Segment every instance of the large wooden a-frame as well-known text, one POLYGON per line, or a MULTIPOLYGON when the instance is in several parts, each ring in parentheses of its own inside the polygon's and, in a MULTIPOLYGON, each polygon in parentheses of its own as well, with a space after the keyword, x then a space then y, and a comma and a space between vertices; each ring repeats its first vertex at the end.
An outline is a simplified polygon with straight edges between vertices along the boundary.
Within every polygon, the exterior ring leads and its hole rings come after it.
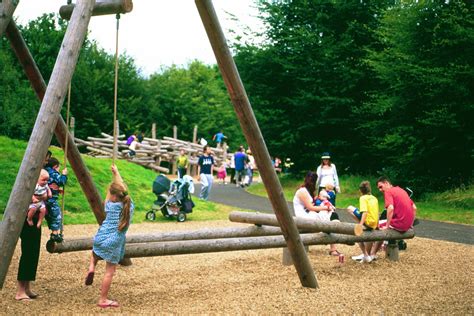
MULTIPOLYGON (((95 4, 95 0, 77 0, 48 85, 46 86, 22 37, 12 19, 18 0, 0 0, 0 37, 5 32, 34 89, 42 103, 24 156, 0 226, 0 287, 2 287, 25 219, 25 212, 27 208, 46 153, 54 132, 62 147, 67 136, 71 147, 68 151, 68 158, 95 215, 100 224, 104 218, 100 196, 61 116, 60 111, 77 62, 79 52, 85 37, 90 19, 93 14, 104 14, 103 7, 104 2, 95 4)), ((281 185, 271 163, 271 159, 225 38, 211 0, 194 0, 202 20, 236 113, 248 144, 251 148, 277 218, 302 285, 313 288, 318 287, 317 280, 306 253, 297 228, 286 203, 281 185)), ((108 0, 107 3, 122 3, 122 10, 132 1, 108 0)))

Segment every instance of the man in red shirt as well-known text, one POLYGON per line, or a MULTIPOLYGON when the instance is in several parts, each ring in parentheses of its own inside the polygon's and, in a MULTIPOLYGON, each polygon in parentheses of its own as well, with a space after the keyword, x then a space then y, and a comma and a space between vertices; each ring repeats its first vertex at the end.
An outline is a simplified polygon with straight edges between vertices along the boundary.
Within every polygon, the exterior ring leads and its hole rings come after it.
POLYGON ((386 228, 391 228, 400 232, 404 232, 411 228, 413 225, 416 213, 416 207, 414 203, 410 198, 405 190, 397 186, 394 187, 386 177, 380 177, 377 181, 377 188, 384 193, 385 207, 387 211, 387 223, 386 228))

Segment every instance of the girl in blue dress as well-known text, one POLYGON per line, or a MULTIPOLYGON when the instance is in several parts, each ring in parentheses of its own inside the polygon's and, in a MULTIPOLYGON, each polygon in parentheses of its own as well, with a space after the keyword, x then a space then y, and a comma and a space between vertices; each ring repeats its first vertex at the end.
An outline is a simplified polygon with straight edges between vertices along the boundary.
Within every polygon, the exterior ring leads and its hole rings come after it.
POLYGON ((128 193, 127 188, 120 175, 116 166, 112 165, 113 182, 109 186, 105 203, 105 211, 106 217, 99 228, 94 240, 89 269, 85 282, 86 285, 92 285, 95 271, 98 260, 103 259, 106 263, 106 268, 100 291, 100 297, 98 303, 98 307, 119 307, 119 304, 115 301, 108 299, 108 294, 116 267, 119 262, 124 256, 125 249, 126 233, 130 224, 134 209, 134 205, 128 193))

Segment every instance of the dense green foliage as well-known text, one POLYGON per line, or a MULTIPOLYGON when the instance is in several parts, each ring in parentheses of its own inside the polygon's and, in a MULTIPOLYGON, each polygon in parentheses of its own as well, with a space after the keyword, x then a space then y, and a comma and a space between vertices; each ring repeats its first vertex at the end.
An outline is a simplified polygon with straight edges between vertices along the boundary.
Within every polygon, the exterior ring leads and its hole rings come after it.
MULTIPOLYGON (((152 185, 157 173, 119 159, 117 165, 124 180, 127 184, 132 198, 136 207, 133 222, 137 223, 145 221, 145 213, 151 209, 156 197, 152 192, 152 185)), ((0 136, 0 180, 0 220, 4 211, 26 148, 26 142, 0 136)), ((96 221, 85 196, 72 169, 68 166, 69 176, 66 188, 64 220, 65 224, 92 224, 96 221)), ((196 198, 192 200, 197 205, 188 217, 188 221, 219 220, 228 219, 228 214, 236 208, 200 200, 196 198)), ((90 172, 99 191, 104 199, 107 187, 113 177, 110 170, 111 159, 99 159, 83 156, 84 161, 90 172)), ((56 147, 51 147, 54 156, 63 162, 63 151, 56 147)), ((161 214, 157 214, 156 221, 171 221, 165 218, 161 214)))
MULTIPOLYGON (((386 174, 397 184, 413 186, 417 192, 442 190, 469 185, 473 179, 474 149, 474 131, 469 121, 474 115, 474 24, 472 3, 468 1, 386 1, 285 0, 281 1, 257 1, 265 27, 263 33, 255 35, 250 43, 237 36, 233 41, 236 62, 271 155, 293 159, 295 172, 316 168, 322 151, 331 151, 340 174, 386 174)), ((191 140, 194 124, 199 126, 199 136, 209 140, 217 131, 224 130, 232 149, 245 142, 217 67, 195 61, 184 67, 168 66, 144 79, 131 56, 121 56, 118 101, 120 126, 124 134, 142 130, 149 136, 152 123, 157 123, 157 136, 172 135, 172 125, 178 126, 178 138, 191 140)), ((76 119, 76 135, 81 138, 112 131, 114 58, 89 39, 83 47, 72 83, 72 114, 76 119)), ((8 46, 6 39, 1 38, 0 46, 0 134, 26 140, 31 131, 39 104, 8 46)), ((66 26, 51 15, 46 15, 20 28, 46 80, 51 72, 66 26)))
POLYGON ((236 56, 241 74, 271 152, 293 158, 296 170, 315 169, 320 152, 331 151, 340 172, 386 174, 397 183, 413 186, 419 191, 439 190, 470 184, 473 174, 474 130, 468 121, 474 116, 474 73, 473 69, 474 53, 473 9, 469 1, 399 1, 395 2, 314 0, 310 1, 261 1, 259 5, 266 28, 264 45, 236 44, 236 56))

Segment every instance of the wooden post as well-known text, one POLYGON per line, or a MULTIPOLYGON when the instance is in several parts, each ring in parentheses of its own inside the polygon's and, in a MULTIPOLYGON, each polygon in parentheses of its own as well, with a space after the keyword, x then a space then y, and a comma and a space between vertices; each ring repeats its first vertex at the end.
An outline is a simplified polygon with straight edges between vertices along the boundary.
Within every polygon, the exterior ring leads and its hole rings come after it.
MULTIPOLYGON (((133 7, 133 3, 132 0, 109 0, 105 1, 97 2, 94 6, 92 14, 94 16, 106 15, 115 14, 120 14, 120 13, 124 14, 132 11, 133 7)), ((74 9, 75 5, 73 4, 69 4, 67 5, 61 6, 59 12, 60 16, 64 19, 69 20, 74 9)))
MULTIPOLYGON (((359 236, 363 233, 363 226, 359 224, 347 223, 332 221, 315 221, 315 220, 298 217, 294 217, 294 221, 299 229, 304 229, 313 232, 338 233, 359 236)), ((229 214, 229 221, 252 224, 274 226, 279 226, 276 216, 272 214, 266 214, 234 211, 229 214)))
POLYGON ((70 130, 71 137, 74 141, 75 137, 75 119, 76 118, 72 117, 70 119, 70 127, 69 132, 70 130))
POLYGON ((84 41, 93 6, 95 2, 94 0, 83 0, 79 1, 68 26, 40 109, 25 153, 5 210, 0 237, 0 286, 2 288, 25 218, 25 213, 30 201, 47 151, 53 135, 67 91, 68 85, 71 80, 81 47, 84 41))
MULTIPOLYGON (((171 173, 172 175, 176 175, 177 173, 177 165, 173 158, 169 161, 171 173)), ((179 138, 177 137, 178 133, 177 127, 175 124, 173 127, 173 138, 175 139, 179 138)))
POLYGON ((2 0, 4 1, 0 1, 0 37, 3 35, 7 27, 12 19, 13 14, 19 2, 18 0, 2 0))
POLYGON ((394 240, 393 242, 389 242, 386 249, 386 254, 387 258, 391 261, 398 261, 399 259, 399 250, 398 245, 394 240))
POLYGON ((153 123, 152 126, 152 137, 153 139, 157 139, 156 134, 156 123, 153 123))
POLYGON ((174 139, 178 139, 178 134, 177 127, 175 124, 173 127, 173 137, 174 139))
POLYGON ((271 160, 262 135, 242 83, 237 69, 227 44, 211 0, 195 0, 196 5, 205 28, 217 61, 236 113, 248 144, 251 147, 269 198, 282 229, 284 237, 287 242, 294 264, 302 285, 306 287, 314 288, 318 287, 317 279, 300 238, 298 231, 291 215, 280 184, 272 165, 271 160))
MULTIPOLYGON (((105 216, 102 204, 102 199, 98 190, 93 180, 87 167, 82 159, 79 151, 71 134, 67 143, 71 144, 67 150, 68 160, 89 203, 98 223, 101 224, 105 218, 105 216)), ((22 66, 39 100, 42 101, 47 88, 44 80, 21 34, 13 20, 7 27, 6 35, 10 42, 11 46, 22 66)), ((62 117, 60 115, 55 130, 55 135, 63 149, 67 133, 67 127, 62 117)))
POLYGON ((198 127, 199 126, 195 125, 193 131, 193 138, 192 142, 195 143, 197 143, 197 135, 198 127))

